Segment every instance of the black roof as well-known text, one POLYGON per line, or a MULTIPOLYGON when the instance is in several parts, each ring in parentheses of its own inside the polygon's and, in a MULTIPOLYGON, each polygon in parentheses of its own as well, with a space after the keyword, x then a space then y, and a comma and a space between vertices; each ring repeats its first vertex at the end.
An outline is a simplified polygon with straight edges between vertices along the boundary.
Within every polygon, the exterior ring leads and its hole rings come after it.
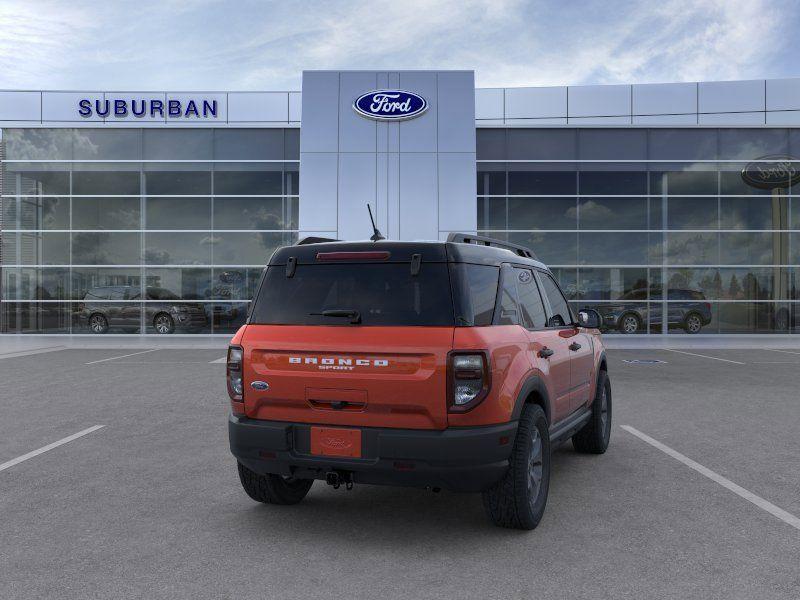
MULTIPOLYGON (((504 263, 524 264, 542 269, 548 269, 545 265, 537 260, 521 255, 513 250, 492 246, 478 245, 473 243, 433 241, 396 241, 382 240, 377 242, 369 241, 337 241, 304 243, 280 248, 272 255, 268 265, 285 265, 290 257, 294 257, 298 264, 317 264, 317 253, 384 251, 390 253, 387 262, 410 262, 413 254, 421 254, 421 262, 450 262, 493 265, 504 263)), ((338 262, 331 259, 331 263, 338 262)))

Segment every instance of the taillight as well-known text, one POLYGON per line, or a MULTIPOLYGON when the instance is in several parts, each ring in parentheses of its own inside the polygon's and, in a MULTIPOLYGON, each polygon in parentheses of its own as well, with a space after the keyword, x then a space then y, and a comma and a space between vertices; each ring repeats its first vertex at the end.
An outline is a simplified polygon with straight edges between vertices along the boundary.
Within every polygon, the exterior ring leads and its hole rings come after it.
POLYGON ((479 351, 456 351, 448 354, 448 393, 449 411, 454 412, 464 412, 470 410, 484 399, 488 393, 490 387, 489 362, 487 353, 479 351))
POLYGON ((238 402, 242 402, 243 398, 243 372, 242 368, 243 350, 240 346, 229 346, 227 357, 227 382, 228 392, 231 399, 238 402))

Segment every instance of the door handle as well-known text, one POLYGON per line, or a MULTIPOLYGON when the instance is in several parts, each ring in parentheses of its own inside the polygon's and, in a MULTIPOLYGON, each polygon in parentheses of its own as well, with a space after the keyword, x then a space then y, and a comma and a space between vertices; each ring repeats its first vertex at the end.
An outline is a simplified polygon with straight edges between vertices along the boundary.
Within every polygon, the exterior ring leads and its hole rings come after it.
POLYGON ((582 347, 581 344, 577 343, 578 342, 574 342, 567 347, 572 351, 576 351, 580 349, 582 347))
POLYGON ((538 352, 538 356, 544 358, 548 358, 554 354, 553 350, 546 347, 544 347, 538 352))

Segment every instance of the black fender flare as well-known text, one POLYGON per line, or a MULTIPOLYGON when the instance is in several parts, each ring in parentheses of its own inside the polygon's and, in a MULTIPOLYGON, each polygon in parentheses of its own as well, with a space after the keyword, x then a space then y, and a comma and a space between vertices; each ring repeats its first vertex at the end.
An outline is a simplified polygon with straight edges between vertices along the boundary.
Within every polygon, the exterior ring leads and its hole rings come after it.
POLYGON ((551 408, 549 394, 542 378, 538 375, 531 375, 526 380, 517 396, 512 414, 511 419, 515 421, 519 419, 523 408, 528 398, 533 392, 537 392, 541 398, 548 423, 552 423, 551 418, 551 408))

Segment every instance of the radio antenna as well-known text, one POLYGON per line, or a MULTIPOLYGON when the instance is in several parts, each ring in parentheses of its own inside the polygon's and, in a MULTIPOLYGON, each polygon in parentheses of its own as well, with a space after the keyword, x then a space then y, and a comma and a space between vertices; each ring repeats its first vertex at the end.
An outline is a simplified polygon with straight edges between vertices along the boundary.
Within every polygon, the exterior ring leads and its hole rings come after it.
POLYGON ((368 202, 367 206, 374 233, 370 238, 371 241, 375 242, 380 240, 384 240, 385 238, 380 232, 376 226, 372 212, 370 204, 368 202))

